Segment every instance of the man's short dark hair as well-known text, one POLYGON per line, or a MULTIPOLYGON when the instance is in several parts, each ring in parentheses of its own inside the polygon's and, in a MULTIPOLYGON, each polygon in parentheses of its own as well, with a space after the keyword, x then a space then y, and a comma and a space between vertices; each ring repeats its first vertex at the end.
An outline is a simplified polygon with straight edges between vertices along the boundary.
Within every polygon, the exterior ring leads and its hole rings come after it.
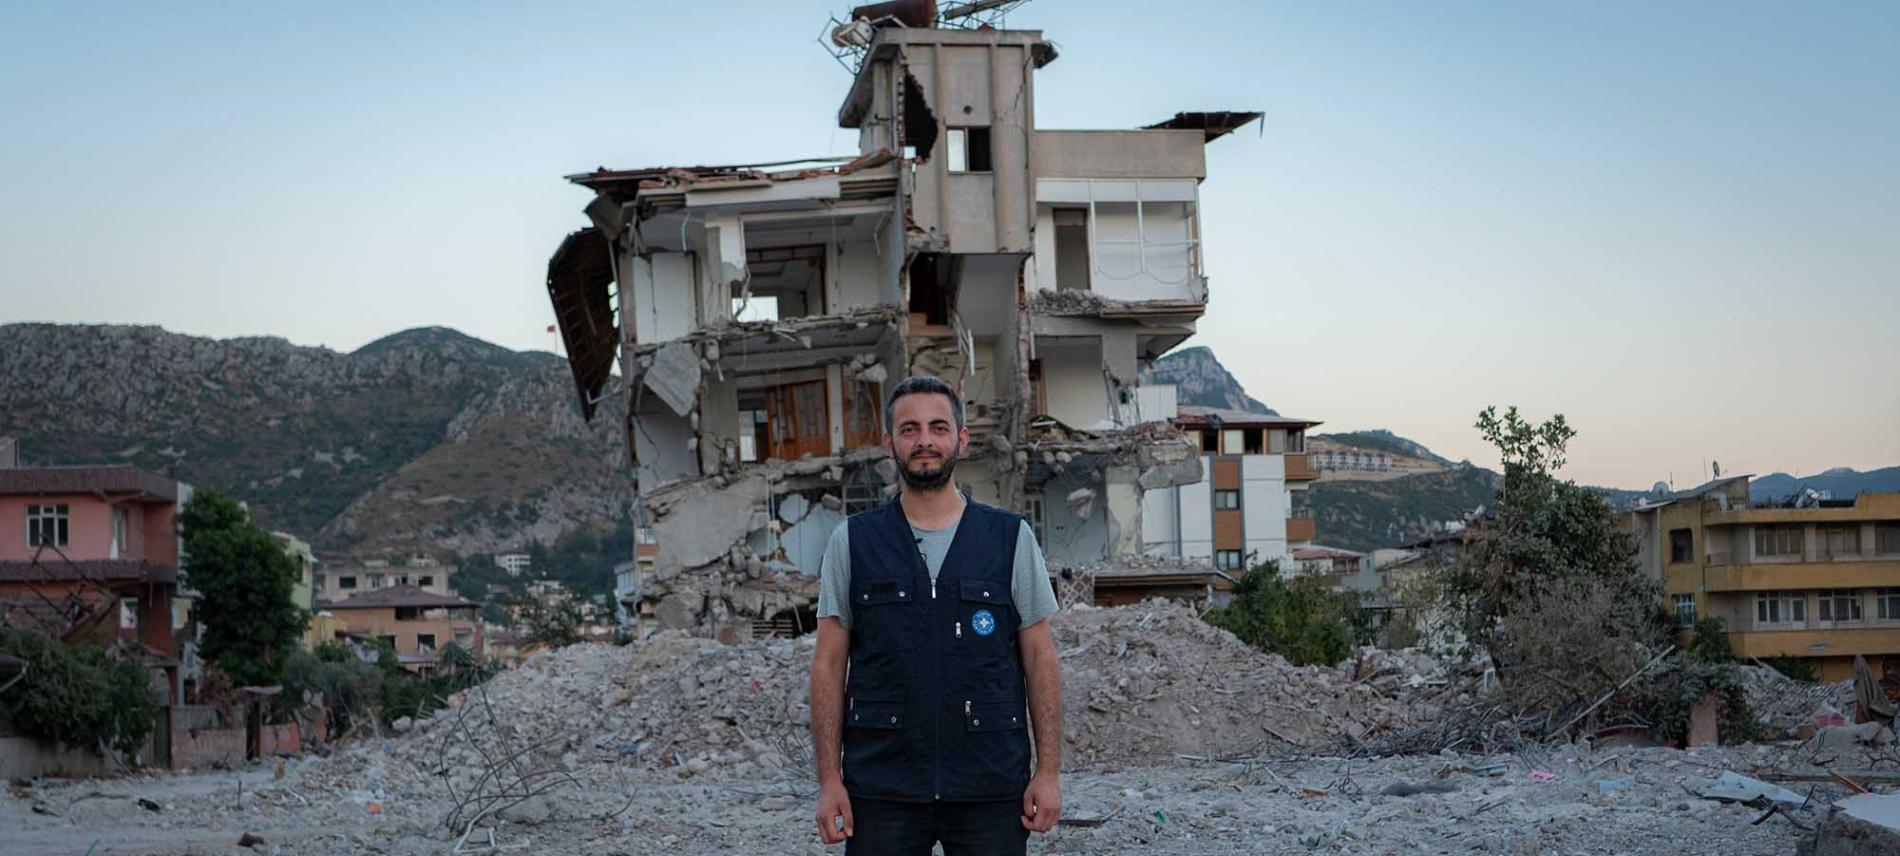
POLYGON ((964 429, 964 407, 960 397, 951 386, 939 378, 928 376, 912 376, 899 383, 892 391, 888 399, 885 410, 885 428, 887 433, 894 432, 894 409, 896 401, 903 396, 914 394, 941 394, 949 400, 954 415, 955 425, 958 430, 964 429))

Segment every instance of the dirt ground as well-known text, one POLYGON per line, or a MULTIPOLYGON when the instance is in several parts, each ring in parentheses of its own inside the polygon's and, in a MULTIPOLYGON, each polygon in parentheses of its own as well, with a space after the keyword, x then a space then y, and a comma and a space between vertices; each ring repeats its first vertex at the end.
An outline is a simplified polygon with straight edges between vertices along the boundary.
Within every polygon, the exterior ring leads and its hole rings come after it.
MULTIPOLYGON (((1750 769, 1771 759, 1769 747, 1710 749, 1610 749, 1593 753, 1566 746, 1545 756, 1433 756, 1354 760, 1313 758, 1230 762, 1182 760, 1164 766, 1080 769, 1065 774, 1065 817, 1106 820, 1097 827, 1063 827, 1032 840, 1031 852, 1093 854, 1136 852, 1159 854, 1258 853, 1722 854, 1791 854, 1801 833, 1783 816, 1752 826, 1761 811, 1699 798, 1690 792, 1728 768, 1750 769), (1549 782, 1532 778, 1534 768, 1554 774, 1549 782), (1428 792, 1400 795, 1402 788, 1420 786, 1428 792)), ((427 854, 452 852, 457 837, 442 825, 451 803, 428 776, 400 765, 380 747, 364 746, 331 757, 286 761, 236 771, 134 776, 115 780, 43 782, 0 798, 0 854, 427 854), (247 832, 264 840, 251 849, 236 843, 247 832)), ((581 784, 520 807, 494 828, 494 842, 503 852, 636 854, 824 853, 812 825, 813 785, 797 771, 747 778, 628 767, 582 769, 581 784)), ((493 852, 480 831, 464 851, 493 852)), ((1811 824, 1817 811, 1797 813, 1811 824)))

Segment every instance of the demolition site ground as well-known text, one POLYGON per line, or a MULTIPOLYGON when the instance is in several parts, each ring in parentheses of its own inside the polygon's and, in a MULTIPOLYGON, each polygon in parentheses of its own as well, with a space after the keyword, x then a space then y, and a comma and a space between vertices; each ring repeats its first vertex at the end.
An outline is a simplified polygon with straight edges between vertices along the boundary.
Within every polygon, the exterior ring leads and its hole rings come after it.
MULTIPOLYGON (((1588 741, 1547 745, 1503 735, 1428 754, 1377 755, 1380 742, 1419 742, 1420 735, 1456 733, 1434 722, 1469 705, 1477 684, 1418 654, 1365 650, 1342 668, 1298 667, 1247 646, 1180 606, 1153 602, 1124 608, 1067 608, 1055 617, 1065 693, 1064 826, 1031 840, 1032 853, 1702 853, 1732 855, 1792 853, 1827 823, 1827 805, 1852 790, 1827 770, 1900 767, 1884 735, 1683 750, 1588 741), (1777 779, 1793 791, 1720 801, 1704 795, 1726 773, 1777 779)), ((826 853, 816 837, 806 694, 812 637, 731 645, 664 632, 628 646, 582 645, 538 654, 421 722, 399 720, 394 734, 349 740, 326 755, 262 761, 240 769, 173 775, 131 774, 108 780, 14 782, 0 801, 0 854, 624 853, 826 853)), ((1799 696, 1789 686, 1762 678, 1763 699, 1799 696)))

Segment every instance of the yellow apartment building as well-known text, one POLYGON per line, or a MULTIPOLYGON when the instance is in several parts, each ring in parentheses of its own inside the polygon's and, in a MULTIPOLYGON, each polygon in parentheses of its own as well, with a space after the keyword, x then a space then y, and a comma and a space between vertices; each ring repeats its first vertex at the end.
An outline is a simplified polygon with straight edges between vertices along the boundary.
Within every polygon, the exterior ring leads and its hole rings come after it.
POLYGON ((1854 655, 1864 655, 1879 675, 1890 657, 1900 658, 1900 493, 1864 493, 1851 500, 1824 501, 1805 507, 1751 507, 1748 498, 1748 475, 1725 478, 1648 501, 1629 513, 1643 568, 1662 582, 1667 600, 1685 628, 1701 617, 1717 617, 1725 623, 1736 655, 1745 659, 1790 656, 1812 661, 1825 681, 1850 677, 1854 655))

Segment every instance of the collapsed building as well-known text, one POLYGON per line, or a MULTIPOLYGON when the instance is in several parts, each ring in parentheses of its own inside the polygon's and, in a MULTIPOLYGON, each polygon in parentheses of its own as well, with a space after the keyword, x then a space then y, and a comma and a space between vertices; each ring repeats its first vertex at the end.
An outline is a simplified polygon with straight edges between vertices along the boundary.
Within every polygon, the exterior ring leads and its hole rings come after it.
POLYGON ((1207 144, 1261 115, 1249 112, 1183 113, 1148 127, 1124 130, 1045 130, 1035 126, 1034 76, 1058 55, 1039 31, 1000 29, 926 2, 861 7, 832 34, 854 75, 836 121, 859 134, 858 156, 737 166, 600 170, 566 177, 595 195, 584 209, 591 225, 567 236, 550 261, 547 284, 585 417, 604 407, 622 407, 636 496, 634 513, 660 547, 640 584, 642 610, 664 625, 728 640, 810 630, 823 547, 836 524, 892 495, 897 471, 880 447, 884 391, 907 375, 936 375, 961 391, 971 440, 956 477, 973 498, 1027 514, 1053 563, 1141 553, 1143 492, 1201 480, 1200 450, 1172 427, 1172 388, 1141 389, 1139 368, 1191 336, 1207 302, 1198 200, 1207 144))

